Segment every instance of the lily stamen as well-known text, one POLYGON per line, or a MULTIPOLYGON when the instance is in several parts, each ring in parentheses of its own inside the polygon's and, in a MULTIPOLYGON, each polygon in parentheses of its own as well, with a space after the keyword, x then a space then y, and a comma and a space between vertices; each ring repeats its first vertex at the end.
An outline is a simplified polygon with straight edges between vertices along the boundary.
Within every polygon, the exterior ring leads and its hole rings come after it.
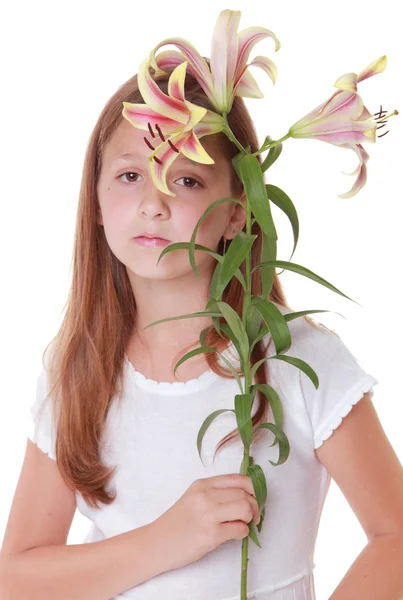
POLYGON ((151 157, 159 164, 162 164, 162 161, 155 156, 151 157))
POLYGON ((146 137, 143 138, 143 139, 150 149, 155 150, 155 149, 146 137))
POLYGON ((178 153, 180 152, 180 150, 176 148, 172 142, 168 139, 168 143, 171 147, 172 149, 178 153))
POLYGON ((154 138, 156 137, 152 129, 150 122, 148 122, 148 128, 152 137, 154 138))
POLYGON ((165 141, 165 139, 161 130, 159 126, 157 125, 159 124, 155 124, 155 127, 158 132, 159 136, 161 137, 162 141, 165 141))

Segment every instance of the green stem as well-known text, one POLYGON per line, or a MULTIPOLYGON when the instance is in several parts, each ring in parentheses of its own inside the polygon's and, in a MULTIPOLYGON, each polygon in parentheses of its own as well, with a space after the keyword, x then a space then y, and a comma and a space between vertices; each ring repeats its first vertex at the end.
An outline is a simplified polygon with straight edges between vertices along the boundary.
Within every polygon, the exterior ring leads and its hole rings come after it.
MULTIPOLYGON (((249 558, 248 557, 248 547, 249 535, 242 539, 241 562, 241 589, 240 587, 241 596, 240 600, 247 600, 247 571, 249 558)), ((251 303, 251 256, 249 252, 246 258, 246 291, 244 297, 244 302, 242 318, 243 325, 246 329, 247 317, 251 303)), ((231 130, 228 123, 226 114, 222 114, 225 124, 223 131, 227 136, 238 148, 244 154, 250 154, 238 141, 231 130)), ((240 473, 246 476, 249 466, 249 448, 244 446, 244 456, 240 473)), ((250 237, 252 224, 250 204, 246 201, 246 234, 250 237)), ((252 383, 250 375, 250 363, 245 365, 245 383, 244 394, 249 393, 252 383)), ((273 145, 282 141, 273 142, 273 145)))
POLYGON ((222 116, 224 120, 225 124, 223 131, 227 136, 238 148, 243 154, 247 154, 247 152, 245 148, 241 145, 233 133, 228 123, 227 117, 226 113, 223 113, 222 116))
POLYGON ((287 133, 287 134, 278 140, 277 140, 265 145, 265 144, 257 151, 251 155, 255 156, 265 151, 278 145, 290 137, 292 137, 290 133, 287 133))

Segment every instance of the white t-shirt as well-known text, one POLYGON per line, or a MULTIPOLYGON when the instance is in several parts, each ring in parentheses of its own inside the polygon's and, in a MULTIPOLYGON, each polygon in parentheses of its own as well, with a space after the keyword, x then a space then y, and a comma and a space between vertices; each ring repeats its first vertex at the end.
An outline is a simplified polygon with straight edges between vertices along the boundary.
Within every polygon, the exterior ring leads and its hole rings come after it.
MULTIPOLYGON (((292 339, 291 348, 284 354, 304 359, 318 375, 320 388, 316 389, 304 372, 284 361, 274 359, 266 362, 269 372, 269 383, 279 395, 283 410, 283 429, 290 443, 290 455, 283 465, 274 466, 268 461, 278 462, 278 445, 270 447, 275 435, 267 429, 260 430, 259 440, 251 445, 250 453, 264 471, 267 484, 267 499, 262 530, 257 533, 262 549, 249 540, 248 597, 258 600, 314 600, 313 558, 320 516, 330 483, 330 475, 313 452, 331 435, 351 409, 378 381, 364 370, 340 338, 323 328, 313 328, 301 317, 288 322, 292 339)), ((76 494, 78 510, 93 522, 84 543, 98 541, 142 526, 155 520, 181 497, 194 480, 224 473, 239 473, 244 445, 239 438, 227 443, 217 453, 214 464, 212 460, 216 444, 237 425, 234 412, 224 412, 213 421, 204 436, 202 446, 203 467, 196 445, 198 432, 205 418, 215 410, 234 407, 234 396, 240 391, 236 380, 223 378, 208 370, 201 377, 185 382, 159 383, 143 377, 125 357, 123 395, 113 399, 102 441, 101 458, 107 466, 118 466, 110 487, 118 492, 113 505, 95 509, 90 508, 80 494, 76 494)), ((240 586, 241 540, 229 540, 197 561, 154 577, 114 598, 122 600, 212 600, 238 600, 240 586)), ((33 425, 29 437, 55 461, 55 431, 51 423, 51 410, 49 402, 39 418, 37 411, 47 391, 47 377, 44 369, 38 378, 37 399, 31 410, 33 425)), ((223 354, 235 365, 239 365, 239 358, 232 343, 223 354)), ((283 314, 291 311, 277 304, 283 314)), ((276 352, 270 344, 270 356, 276 352)), ((255 398, 253 414, 258 406, 255 398)))

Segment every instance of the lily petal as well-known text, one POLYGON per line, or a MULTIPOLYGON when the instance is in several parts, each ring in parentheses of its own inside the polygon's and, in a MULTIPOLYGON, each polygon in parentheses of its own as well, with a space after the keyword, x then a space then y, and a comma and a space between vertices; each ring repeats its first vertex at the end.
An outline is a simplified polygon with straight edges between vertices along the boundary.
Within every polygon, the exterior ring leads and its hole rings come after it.
POLYGON ((264 96, 259 87, 255 79, 248 69, 245 70, 234 89, 234 95, 242 97, 259 98, 263 98, 264 96))
MULTIPOLYGON (((179 37, 172 37, 164 40, 155 46, 150 52, 149 59, 152 67, 157 70, 162 68, 158 66, 155 55, 157 50, 164 45, 171 44, 177 46, 184 56, 184 59, 188 61, 191 74, 195 77, 207 96, 214 105, 216 105, 216 100, 213 85, 212 76, 208 64, 198 52, 192 44, 183 38, 179 37)), ((161 66, 168 63, 168 59, 162 59, 161 66)), ((173 61, 173 55, 165 55, 169 56, 169 60, 173 61)))
POLYGON ((184 61, 174 69, 170 75, 168 82, 168 92, 169 96, 177 99, 184 103, 185 98, 184 89, 184 84, 188 62, 184 61))
POLYGON ((149 122, 153 128, 157 124, 168 134, 176 133, 183 128, 183 125, 174 120, 168 118, 154 111, 146 105, 141 103, 137 103, 123 102, 124 108, 121 115, 128 120, 134 127, 149 131, 148 124, 149 122))
MULTIPOLYGON (((246 67, 251 50, 258 42, 265 38, 270 37, 275 41, 275 51, 277 52, 281 47, 280 42, 273 32, 263 27, 253 26, 254 27, 249 27, 243 30, 238 33, 238 56, 236 72, 236 80, 240 77, 246 67)), ((262 56, 257 58, 263 58, 262 56)))
POLYGON ((208 135, 214 134, 222 131, 225 125, 224 120, 221 115, 218 114, 213 111, 206 109, 206 113, 200 121, 194 125, 193 130, 194 134, 199 138, 203 136, 208 135))
POLYGON ((388 56, 384 55, 371 63, 358 74, 357 78, 357 82, 363 81, 365 79, 384 71, 387 65, 387 57, 388 56))
MULTIPOLYGON (((161 163, 156 162, 152 157, 149 158, 150 164, 150 171, 151 177, 157 189, 168 195, 175 197, 177 195, 169 190, 166 181, 167 172, 170 166, 179 155, 166 140, 157 147, 153 155, 157 153, 159 154, 159 159, 161 163)), ((170 138, 170 142, 180 151, 181 144, 183 144, 190 132, 182 133, 182 132, 170 138)))
POLYGON ((142 97, 145 103, 156 112, 180 123, 185 124, 188 120, 188 116, 184 110, 183 106, 183 102, 174 98, 171 98, 160 89, 149 73, 149 59, 145 59, 140 66, 138 74, 138 86, 142 97))
POLYGON ((180 148, 181 152, 188 158, 194 161, 204 164, 214 164, 215 162, 206 151, 200 142, 195 134, 192 132, 187 138, 182 141, 180 148))
POLYGON ((360 163, 357 168, 352 174, 356 174, 359 170, 359 174, 352 188, 347 192, 343 194, 337 196, 343 199, 351 198, 361 190, 365 184, 367 180, 367 168, 366 163, 369 159, 369 156, 364 149, 360 144, 355 146, 351 145, 346 145, 342 147, 349 147, 356 152, 360 160, 360 163))
POLYGON ((223 112, 229 112, 230 108, 229 104, 231 99, 236 72, 238 52, 238 39, 237 32, 241 16, 241 11, 235 11, 227 9, 220 12, 214 28, 212 39, 210 64, 215 94, 223 112))

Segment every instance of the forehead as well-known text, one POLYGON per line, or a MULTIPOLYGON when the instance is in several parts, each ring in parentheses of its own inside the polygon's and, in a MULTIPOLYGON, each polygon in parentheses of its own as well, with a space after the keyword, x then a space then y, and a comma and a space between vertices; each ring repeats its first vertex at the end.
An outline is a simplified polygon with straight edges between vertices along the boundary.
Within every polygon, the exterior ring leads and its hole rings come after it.
MULTIPOLYGON (((111 137, 105 148, 104 155, 104 160, 108 165, 113 166, 127 162, 134 159, 146 160, 152 151, 143 139, 146 138, 152 145, 155 149, 162 141, 159 137, 153 139, 148 130, 142 130, 135 127, 124 118, 111 137)), ((176 158, 175 163, 195 166, 199 168, 213 167, 222 168, 224 164, 228 162, 226 158, 222 153, 221 147, 215 135, 211 135, 199 140, 202 145, 215 162, 214 164, 193 163, 181 153, 176 158)))

